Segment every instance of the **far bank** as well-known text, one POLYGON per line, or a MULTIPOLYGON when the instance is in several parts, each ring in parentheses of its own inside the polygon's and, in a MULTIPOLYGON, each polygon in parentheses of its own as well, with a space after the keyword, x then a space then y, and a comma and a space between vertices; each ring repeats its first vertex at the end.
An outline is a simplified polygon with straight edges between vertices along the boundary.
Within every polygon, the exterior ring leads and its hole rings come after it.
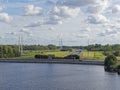
POLYGON ((51 59, 53 60, 45 59, 0 59, 0 62, 11 63, 49 63, 62 64, 76 64, 89 65, 102 65, 103 66, 104 65, 104 61, 102 60, 96 61, 98 60, 84 60, 84 61, 77 59, 73 60, 75 59, 61 59, 63 60, 59 59, 51 59))

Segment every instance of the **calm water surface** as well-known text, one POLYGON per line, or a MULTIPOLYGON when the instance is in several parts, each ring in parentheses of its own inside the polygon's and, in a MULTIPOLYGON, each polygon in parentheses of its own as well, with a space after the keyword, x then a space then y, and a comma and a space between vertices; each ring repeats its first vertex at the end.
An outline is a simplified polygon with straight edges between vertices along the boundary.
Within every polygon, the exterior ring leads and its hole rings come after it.
POLYGON ((120 90, 120 76, 114 73, 110 73, 104 72, 104 70, 103 66, 99 66, 81 65, 61 64, 42 64, 24 63, 0 63, 0 90, 120 90))

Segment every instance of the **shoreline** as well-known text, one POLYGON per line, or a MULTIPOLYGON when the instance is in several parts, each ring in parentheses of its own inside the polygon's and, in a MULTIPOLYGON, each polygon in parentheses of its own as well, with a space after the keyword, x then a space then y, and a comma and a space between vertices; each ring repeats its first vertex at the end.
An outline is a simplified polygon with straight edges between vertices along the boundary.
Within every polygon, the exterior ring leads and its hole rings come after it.
POLYGON ((9 63, 46 63, 50 64, 48 63, 53 64, 75 64, 88 65, 99 65, 103 66, 104 65, 104 61, 102 60, 96 61, 98 60, 84 60, 84 61, 76 59, 77 60, 69 59, 51 59, 53 60, 45 59, 0 59, 0 62, 9 63))

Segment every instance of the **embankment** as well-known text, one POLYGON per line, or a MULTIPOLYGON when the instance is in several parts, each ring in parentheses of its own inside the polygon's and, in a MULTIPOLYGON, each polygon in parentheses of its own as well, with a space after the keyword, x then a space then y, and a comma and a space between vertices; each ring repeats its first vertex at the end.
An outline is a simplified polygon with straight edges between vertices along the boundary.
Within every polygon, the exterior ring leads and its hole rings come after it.
POLYGON ((60 60, 62 59, 51 59, 53 60, 45 59, 0 59, 0 62, 4 62, 13 63, 50 63, 63 64, 77 64, 90 65, 104 65, 104 61, 100 60, 102 61, 98 60, 100 61, 90 60, 83 60, 85 61, 79 60, 72 60, 68 59, 62 60, 64 59, 60 60))

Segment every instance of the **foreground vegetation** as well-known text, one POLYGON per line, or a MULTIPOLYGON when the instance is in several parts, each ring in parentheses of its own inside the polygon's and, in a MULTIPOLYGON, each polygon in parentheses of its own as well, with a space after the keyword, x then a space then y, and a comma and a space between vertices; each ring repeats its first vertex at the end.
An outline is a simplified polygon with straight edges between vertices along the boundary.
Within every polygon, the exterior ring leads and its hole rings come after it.
POLYGON ((115 55, 108 55, 105 59, 104 63, 104 67, 105 71, 110 72, 117 72, 120 76, 120 62, 118 62, 117 57, 116 59, 115 55))

